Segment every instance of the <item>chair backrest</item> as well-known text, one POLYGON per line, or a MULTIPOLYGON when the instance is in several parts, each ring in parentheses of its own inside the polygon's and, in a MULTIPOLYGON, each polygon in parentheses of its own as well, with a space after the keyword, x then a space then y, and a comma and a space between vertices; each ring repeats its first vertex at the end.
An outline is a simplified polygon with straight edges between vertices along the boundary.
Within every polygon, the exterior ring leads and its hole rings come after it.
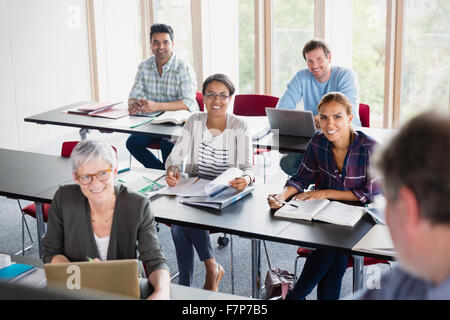
POLYGON ((196 94, 196 100, 198 104, 199 108, 199 110, 203 112, 204 110, 204 106, 202 93, 197 91, 196 94))
POLYGON ((370 127, 370 109, 369 105, 361 103, 359 105, 359 115, 362 127, 370 127))
MULTIPOLYGON (((78 143, 80 141, 67 141, 62 143, 61 153, 61 157, 69 158, 70 157, 73 150, 78 143)), ((116 154, 116 158, 118 161, 118 151, 116 147, 112 145, 111 146, 114 150, 116 154)))
POLYGON ((265 107, 275 108, 278 102, 279 98, 274 96, 258 94, 239 94, 235 96, 234 103, 233 112, 235 115, 250 116, 266 116, 265 107))
POLYGON ((62 143, 61 153, 61 157, 64 157, 69 158, 73 150, 78 143, 80 141, 67 141, 62 143))

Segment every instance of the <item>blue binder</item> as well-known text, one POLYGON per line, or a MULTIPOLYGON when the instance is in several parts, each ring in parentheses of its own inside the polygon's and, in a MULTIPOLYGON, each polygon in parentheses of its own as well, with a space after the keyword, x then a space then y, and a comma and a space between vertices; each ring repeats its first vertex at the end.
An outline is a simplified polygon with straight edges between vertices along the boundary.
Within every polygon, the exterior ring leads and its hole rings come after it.
POLYGON ((11 282, 15 281, 36 270, 36 268, 37 267, 28 265, 14 263, 16 264, 11 264, 10 266, 0 269, 0 280, 3 280, 11 282))

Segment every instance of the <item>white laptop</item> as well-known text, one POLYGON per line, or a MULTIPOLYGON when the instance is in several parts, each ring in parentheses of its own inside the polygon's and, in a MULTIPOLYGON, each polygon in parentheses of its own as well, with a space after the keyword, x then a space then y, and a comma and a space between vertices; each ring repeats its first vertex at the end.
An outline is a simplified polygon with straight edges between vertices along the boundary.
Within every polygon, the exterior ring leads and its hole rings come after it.
POLYGON ((271 131, 275 134, 291 136, 306 137, 311 137, 317 131, 315 126, 313 114, 311 111, 301 110, 280 109, 272 108, 265 108, 269 123, 271 131))
POLYGON ((44 265, 47 282, 47 286, 53 286, 76 293, 86 291, 89 293, 92 289, 139 299, 140 295, 140 290, 138 274, 138 261, 134 259, 125 259, 123 260, 113 260, 105 261, 83 262, 57 263, 44 265))

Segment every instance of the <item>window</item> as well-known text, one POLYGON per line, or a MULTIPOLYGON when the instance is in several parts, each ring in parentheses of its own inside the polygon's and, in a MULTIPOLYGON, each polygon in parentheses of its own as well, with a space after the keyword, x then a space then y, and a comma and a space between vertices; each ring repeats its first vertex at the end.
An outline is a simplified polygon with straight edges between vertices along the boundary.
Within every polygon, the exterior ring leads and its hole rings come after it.
POLYGON ((290 1, 282 0, 273 0, 273 7, 272 58, 272 95, 280 97, 285 89, 287 84, 297 71, 302 68, 306 68, 306 64, 302 55, 302 51, 304 44, 314 36, 314 0, 294 0, 290 1))
POLYGON ((443 109, 448 110, 449 106, 450 74, 450 21, 449 17, 450 7, 450 2, 446 0, 426 0, 417 1, 409 0, 405 2, 403 49, 402 82, 400 122, 405 122, 411 117, 426 109, 443 109))
POLYGON ((171 26, 174 32, 174 50, 176 54, 184 59, 192 66, 194 65, 194 59, 192 41, 191 5, 191 1, 187 0, 154 0, 155 12, 155 22, 167 24, 171 26))
POLYGON ((106 101, 121 100, 126 101, 133 84, 139 63, 143 60, 142 53, 140 10, 139 0, 116 0, 112 1, 95 1, 95 24, 99 90, 99 101, 106 101))
POLYGON ((383 128, 384 92, 385 58, 386 30, 386 0, 359 0, 353 2, 353 29, 352 68, 357 73, 359 85, 359 94, 360 102, 370 105, 371 123, 371 127, 383 128))
POLYGON ((254 0, 239 0, 238 3, 239 38, 239 93, 255 93, 255 31, 254 0))

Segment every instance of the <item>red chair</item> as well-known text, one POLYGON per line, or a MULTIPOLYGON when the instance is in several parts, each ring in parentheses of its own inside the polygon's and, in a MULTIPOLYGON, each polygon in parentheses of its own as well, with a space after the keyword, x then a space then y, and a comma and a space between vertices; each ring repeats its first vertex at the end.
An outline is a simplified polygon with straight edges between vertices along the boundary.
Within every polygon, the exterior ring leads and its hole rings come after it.
MULTIPOLYGON (((259 94, 239 94, 235 96, 234 103, 233 112, 235 115, 246 116, 266 116, 265 107, 275 108, 278 102, 279 98, 274 96, 259 94)), ((270 151, 270 149, 265 149, 257 148, 254 154, 262 154, 270 151)), ((266 181, 265 166, 265 158, 263 154, 264 164, 264 184, 266 181)))
POLYGON ((234 103, 233 112, 235 115, 248 116, 266 116, 265 107, 275 108, 278 102, 279 98, 274 96, 259 94, 239 94, 235 96, 234 103))
MULTIPOLYGON (((294 272, 294 281, 297 281, 297 263, 299 258, 307 258, 313 249, 299 247, 297 251, 297 256, 295 261, 294 272)), ((363 264, 365 266, 382 263, 387 264, 391 267, 392 267, 390 261, 386 260, 368 257, 364 257, 363 264)), ((349 256, 348 262, 347 264, 347 268, 355 266, 354 265, 354 260, 352 256, 349 256)), ((355 287, 354 290, 355 292, 355 287)))
POLYGON ((362 127, 370 127, 370 109, 369 105, 361 103, 359 105, 359 115, 362 127))

